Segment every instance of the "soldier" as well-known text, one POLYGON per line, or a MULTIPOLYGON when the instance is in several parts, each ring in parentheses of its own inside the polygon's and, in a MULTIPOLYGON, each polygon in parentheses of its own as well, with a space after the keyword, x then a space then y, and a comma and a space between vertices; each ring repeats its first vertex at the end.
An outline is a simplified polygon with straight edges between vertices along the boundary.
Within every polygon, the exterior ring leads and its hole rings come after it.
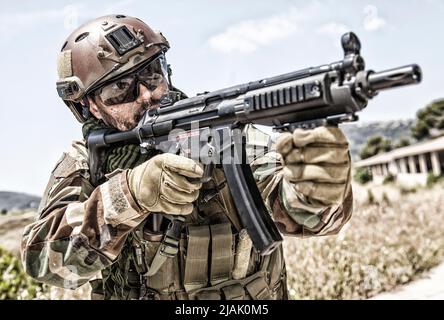
MULTIPOLYGON (((216 167, 210 181, 203 184, 188 180, 201 177, 204 171, 193 160, 177 155, 152 152, 141 154, 138 145, 126 145, 113 148, 107 154, 102 168, 106 175, 98 185, 93 185, 89 170, 87 138, 92 131, 103 128, 114 128, 122 131, 134 128, 146 110, 159 107, 163 97, 185 98, 184 94, 171 84, 170 71, 164 57, 170 45, 162 34, 154 31, 139 19, 122 15, 109 15, 92 20, 74 31, 63 45, 58 62, 58 93, 82 125, 83 140, 73 142, 70 150, 62 155, 52 172, 38 211, 38 218, 24 230, 22 245, 22 259, 26 272, 37 280, 51 285, 73 289, 89 281, 92 287, 92 298, 119 299, 287 299, 285 262, 281 246, 268 256, 259 256, 245 231, 241 227, 222 170, 216 167), (164 235, 168 225, 168 219, 159 220, 154 212, 184 217, 181 239, 176 243, 169 241, 164 235), (199 196, 210 195, 205 203, 196 201, 199 196)), ((350 180, 350 160, 347 141, 340 129, 333 127, 321 127, 311 130, 298 130, 280 135, 275 150, 255 159, 251 164, 260 191, 274 221, 283 234, 294 236, 317 236, 337 233, 350 218, 352 211, 352 194, 350 180)))

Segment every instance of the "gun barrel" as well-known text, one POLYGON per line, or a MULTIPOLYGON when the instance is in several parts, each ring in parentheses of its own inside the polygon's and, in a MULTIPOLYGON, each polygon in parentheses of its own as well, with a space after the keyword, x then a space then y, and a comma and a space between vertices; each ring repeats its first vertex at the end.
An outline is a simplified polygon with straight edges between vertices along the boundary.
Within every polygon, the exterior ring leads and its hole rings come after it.
POLYGON ((395 87, 418 83, 422 80, 422 72, 420 67, 415 64, 405 66, 382 71, 369 74, 368 79, 369 89, 375 92, 395 87))

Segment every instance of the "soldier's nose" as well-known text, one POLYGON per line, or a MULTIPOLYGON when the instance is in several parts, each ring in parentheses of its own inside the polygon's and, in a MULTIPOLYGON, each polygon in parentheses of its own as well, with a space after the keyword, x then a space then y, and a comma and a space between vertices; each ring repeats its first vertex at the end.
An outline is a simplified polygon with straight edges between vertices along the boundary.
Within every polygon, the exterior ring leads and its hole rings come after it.
POLYGON ((146 87, 141 83, 139 83, 139 95, 136 100, 136 103, 141 104, 150 104, 151 100, 153 97, 153 93, 146 87))
POLYGON ((152 96, 152 91, 149 90, 146 86, 141 83, 139 83, 139 93, 138 100, 142 101, 145 100, 150 100, 152 96))

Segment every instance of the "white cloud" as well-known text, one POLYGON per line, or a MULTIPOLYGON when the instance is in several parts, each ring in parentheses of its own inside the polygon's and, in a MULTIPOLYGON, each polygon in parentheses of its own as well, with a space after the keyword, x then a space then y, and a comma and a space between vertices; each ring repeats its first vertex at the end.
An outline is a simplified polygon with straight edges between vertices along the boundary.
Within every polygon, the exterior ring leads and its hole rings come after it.
POLYGON ((80 9, 85 5, 81 4, 77 4, 75 5, 70 5, 64 6, 58 9, 48 9, 24 12, 8 13, 0 14, 0 36, 10 36, 22 30, 31 28, 37 25, 46 24, 54 22, 61 22, 65 28, 71 30, 78 26, 78 20, 80 9))
POLYGON ((324 35, 330 38, 334 47, 339 48, 341 47, 340 38, 343 34, 351 31, 349 27, 344 24, 337 22, 331 22, 324 24, 317 28, 316 31, 317 34, 324 35))
POLYGON ((375 31, 382 28, 386 25, 386 21, 381 17, 378 14, 378 10, 376 6, 372 5, 368 5, 363 9, 365 16, 363 23, 364 29, 368 31, 375 31))
POLYGON ((335 22, 329 22, 331 23, 324 24, 320 26, 317 30, 317 33, 320 34, 336 37, 341 35, 349 31, 350 31, 349 27, 341 23, 335 22))
POLYGON ((300 30, 299 24, 304 15, 302 11, 292 8, 288 13, 274 15, 270 17, 262 19, 256 19, 246 20, 228 27, 226 30, 209 38, 208 43, 214 50, 224 53, 234 53, 236 52, 245 54, 254 52, 260 47, 269 45, 278 39, 283 39, 300 30))
POLYGON ((128 7, 130 7, 134 4, 135 0, 121 0, 119 1, 110 5, 104 10, 105 14, 121 14, 127 11, 128 7))
POLYGON ((71 5, 64 7, 63 11, 64 23, 64 27, 67 29, 73 30, 73 29, 77 28, 79 24, 78 19, 79 21, 79 11, 78 7, 71 5))
POLYGON ((4 14, 0 15, 0 18, 3 24, 10 24, 15 23, 22 26, 29 25, 38 22, 55 20, 60 19, 60 17, 63 13, 64 9, 50 9, 46 10, 42 10, 29 12, 24 12, 4 14))

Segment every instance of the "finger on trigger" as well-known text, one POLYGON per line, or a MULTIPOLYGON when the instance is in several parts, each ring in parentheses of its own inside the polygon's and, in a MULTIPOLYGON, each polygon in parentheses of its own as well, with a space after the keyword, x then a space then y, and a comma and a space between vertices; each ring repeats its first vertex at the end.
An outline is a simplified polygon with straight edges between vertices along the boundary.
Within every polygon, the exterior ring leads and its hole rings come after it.
POLYGON ((184 176, 192 178, 199 178, 203 176, 203 170, 200 165, 193 160, 185 157, 169 154, 165 155, 164 167, 165 167, 184 176))
POLYGON ((163 179, 165 184, 167 184, 171 186, 175 189, 182 192, 186 192, 190 193, 196 190, 198 190, 202 187, 202 183, 198 183, 189 181, 186 177, 175 172, 173 172, 169 170, 165 170, 163 179))

